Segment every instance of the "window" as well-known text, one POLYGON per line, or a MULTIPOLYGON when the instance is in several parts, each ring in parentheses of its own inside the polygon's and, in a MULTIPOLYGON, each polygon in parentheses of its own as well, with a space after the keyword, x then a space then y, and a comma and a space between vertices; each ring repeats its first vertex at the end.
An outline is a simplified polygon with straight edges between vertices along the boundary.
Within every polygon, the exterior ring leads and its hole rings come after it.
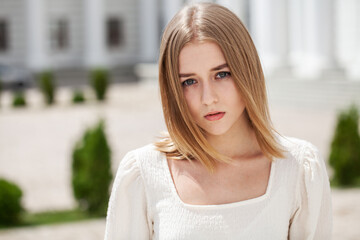
POLYGON ((123 24, 121 20, 115 17, 109 17, 106 24, 107 42, 107 46, 111 48, 116 47, 118 47, 122 45, 124 41, 123 26, 123 24))
POLYGON ((51 43, 52 49, 57 50, 64 50, 68 48, 69 46, 69 25, 67 20, 65 19, 57 19, 57 20, 53 22, 52 26, 51 35, 51 43))
POLYGON ((5 20, 1 20, 0 18, 0 51, 5 51, 7 50, 9 46, 8 31, 8 22, 5 20))

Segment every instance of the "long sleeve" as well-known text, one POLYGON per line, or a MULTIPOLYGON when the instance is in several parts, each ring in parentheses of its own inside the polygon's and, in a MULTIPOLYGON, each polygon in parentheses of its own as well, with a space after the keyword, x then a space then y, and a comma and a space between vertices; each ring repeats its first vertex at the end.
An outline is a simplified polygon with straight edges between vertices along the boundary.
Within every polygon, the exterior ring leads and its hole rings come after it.
POLYGON ((298 181, 297 194, 298 192, 297 202, 298 206, 294 215, 290 222, 289 235, 289 240, 327 240, 331 239, 332 231, 332 206, 329 181, 324 161, 322 159, 319 155, 318 150, 312 145, 310 144, 304 148, 304 153, 300 162, 300 171, 298 181))
POLYGON ((134 153, 130 152, 124 157, 119 166, 112 189, 108 209, 106 221, 105 240, 120 240, 122 239, 127 240, 132 239, 137 240, 150 239, 151 237, 152 231, 150 222, 148 218, 146 196, 143 181, 137 161, 134 153))

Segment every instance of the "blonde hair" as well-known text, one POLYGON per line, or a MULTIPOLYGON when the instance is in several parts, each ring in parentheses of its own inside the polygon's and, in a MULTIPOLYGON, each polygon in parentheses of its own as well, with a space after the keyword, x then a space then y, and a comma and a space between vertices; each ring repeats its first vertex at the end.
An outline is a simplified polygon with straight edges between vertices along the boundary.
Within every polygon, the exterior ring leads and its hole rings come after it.
POLYGON ((283 157, 283 152, 275 136, 276 132, 272 126, 269 113, 264 77, 261 65, 256 49, 248 32, 238 17, 228 9, 217 4, 209 3, 199 3, 186 6, 176 14, 166 27, 161 40, 159 63, 159 81, 161 98, 164 116, 168 131, 168 135, 155 144, 158 150, 166 154, 169 159, 197 159, 212 173, 215 168, 215 161, 231 162, 231 160, 217 152, 207 141, 202 130, 194 123, 189 112, 183 93, 179 78, 179 53, 186 44, 192 41, 211 41, 217 43, 222 51, 231 73, 233 79, 240 92, 246 107, 245 112, 253 129, 260 148, 264 155, 270 159, 283 157))

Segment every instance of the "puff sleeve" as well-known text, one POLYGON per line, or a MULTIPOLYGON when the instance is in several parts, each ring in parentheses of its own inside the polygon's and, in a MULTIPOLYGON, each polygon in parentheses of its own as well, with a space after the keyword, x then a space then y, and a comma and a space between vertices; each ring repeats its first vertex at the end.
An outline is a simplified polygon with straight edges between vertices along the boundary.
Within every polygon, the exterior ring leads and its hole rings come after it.
POLYGON ((331 239, 332 233, 332 206, 329 181, 324 161, 322 160, 316 147, 310 144, 304 148, 304 152, 300 164, 299 175, 297 189, 297 208, 290 221, 289 234, 289 239, 292 240, 326 240, 331 239))
POLYGON ((143 180, 140 171, 134 152, 129 152, 120 163, 116 175, 113 185, 107 213, 105 235, 105 240, 125 240, 132 239, 141 240, 150 239, 152 231, 150 222, 148 218, 146 197, 143 180))

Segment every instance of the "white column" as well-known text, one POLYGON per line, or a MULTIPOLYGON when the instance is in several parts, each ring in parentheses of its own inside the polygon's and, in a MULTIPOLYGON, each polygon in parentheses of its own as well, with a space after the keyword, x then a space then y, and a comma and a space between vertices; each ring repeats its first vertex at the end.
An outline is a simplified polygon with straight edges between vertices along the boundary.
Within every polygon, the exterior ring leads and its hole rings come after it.
POLYGON ((303 40, 304 36, 304 26, 303 21, 304 11, 302 1, 296 0, 289 0, 289 43, 290 47, 289 60, 290 64, 293 68, 294 72, 292 72, 296 75, 296 71, 298 70, 297 66, 301 65, 303 60, 303 56, 304 42, 303 40))
POLYGON ((274 3, 273 15, 274 21, 273 32, 275 41, 274 42, 274 46, 276 57, 276 67, 275 71, 276 77, 280 77, 284 76, 288 78, 291 73, 289 57, 290 52, 289 33, 289 0, 274 0, 273 5, 274 3))
POLYGON ((265 75, 269 74, 272 70, 273 54, 272 49, 274 38, 273 40, 273 35, 271 31, 271 18, 272 20, 271 9, 272 3, 267 0, 252 0, 250 3, 251 33, 254 42, 259 54, 260 59, 262 63, 264 69, 265 75))
POLYGON ((296 70, 298 75, 303 78, 308 78, 312 79, 324 77, 324 76, 328 77, 329 73, 335 74, 336 70, 339 74, 341 72, 337 64, 335 55, 336 43, 334 30, 336 26, 335 17, 334 4, 334 0, 319 0, 315 1, 311 0, 304 0, 302 3, 304 8, 302 17, 304 25, 303 34, 303 55, 296 70))
POLYGON ((140 36, 140 61, 145 62, 156 62, 158 54, 160 42, 159 34, 158 7, 157 0, 139 0, 140 14, 140 22, 139 26, 140 36))
POLYGON ((85 47, 84 60, 86 67, 90 68, 99 67, 105 67, 107 62, 106 59, 106 47, 105 38, 106 34, 105 29, 104 5, 104 0, 83 0, 84 12, 84 25, 85 29, 84 40, 85 47))
POLYGON ((339 64, 337 53, 338 43, 338 39, 336 35, 337 31, 338 24, 336 16, 336 9, 335 0, 322 0, 323 2, 324 17, 321 23, 322 27, 321 26, 322 31, 319 35, 322 37, 321 41, 323 44, 324 49, 323 50, 323 54, 325 59, 324 61, 324 65, 322 73, 322 77, 326 79, 335 78, 340 80, 345 78, 345 73, 343 68, 339 64))
POLYGON ((321 12, 323 12, 323 16, 321 24, 320 33, 322 37, 323 53, 327 59, 326 59, 328 66, 326 67, 330 67, 332 68, 336 66, 335 53, 336 42, 335 35, 336 26, 335 17, 335 11, 334 0, 322 0, 323 3, 321 12))
POLYGON ((357 2, 354 2, 357 14, 356 15, 356 22, 355 26, 356 26, 354 30, 356 31, 356 44, 354 44, 354 49, 355 53, 354 62, 353 60, 351 65, 350 63, 349 74, 350 78, 353 80, 360 81, 360 43, 359 45, 360 39, 360 15, 358 14, 360 10, 360 1, 355 1, 357 2))
POLYGON ((27 35, 27 64, 31 70, 36 71, 41 71, 51 67, 48 57, 49 38, 48 27, 47 29, 49 21, 46 17, 45 11, 46 9, 44 0, 26 0, 26 9, 27 19, 26 23, 27 35))
POLYGON ((164 18, 164 24, 166 25, 181 8, 182 6, 183 1, 181 0, 163 0, 163 3, 162 14, 164 18))
POLYGON ((264 0, 252 0, 250 3, 250 9, 251 25, 250 27, 252 36, 259 53, 262 64, 264 69, 265 75, 271 75, 280 73, 288 68, 288 28, 287 24, 288 20, 287 11, 287 0, 276 0, 272 1, 264 0))

